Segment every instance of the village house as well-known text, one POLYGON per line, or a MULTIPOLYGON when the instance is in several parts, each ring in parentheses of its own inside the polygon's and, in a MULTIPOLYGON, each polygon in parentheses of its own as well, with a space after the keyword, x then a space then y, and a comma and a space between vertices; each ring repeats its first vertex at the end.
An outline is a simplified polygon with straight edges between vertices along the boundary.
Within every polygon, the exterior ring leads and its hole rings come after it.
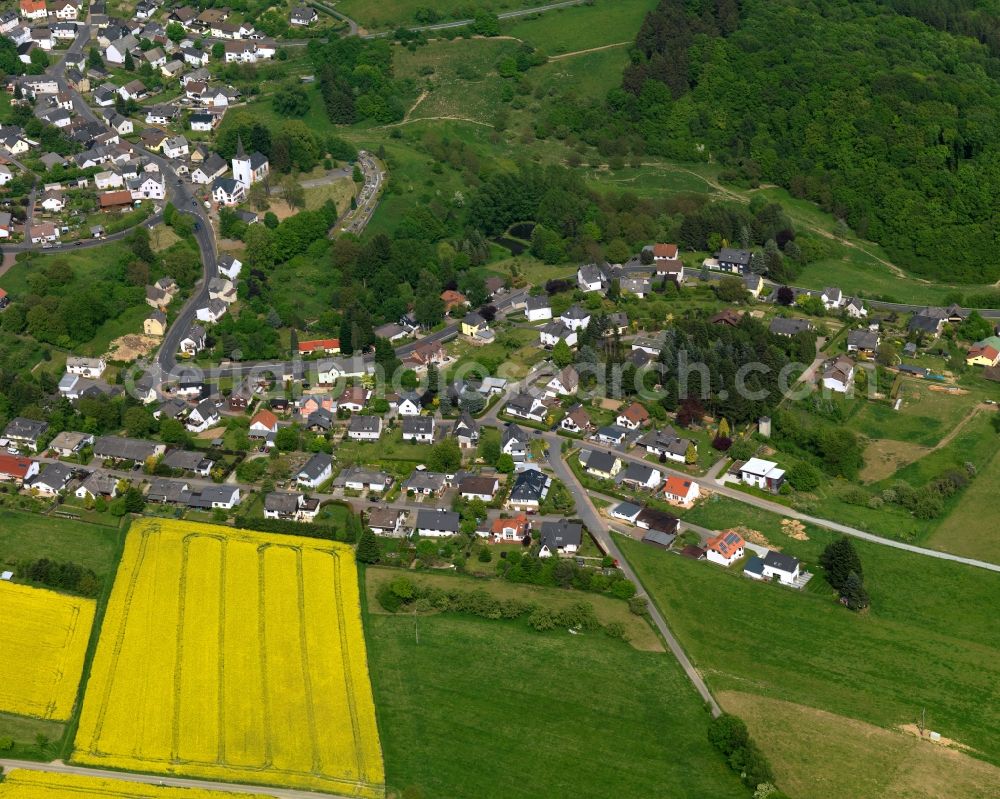
POLYGON ((7 425, 3 432, 3 439, 6 446, 37 453, 42 439, 49 427, 48 422, 30 419, 23 417, 15 417, 7 425))
POLYGON ((578 341, 578 336, 576 331, 569 328, 559 319, 554 319, 547 324, 539 328, 539 341, 541 346, 551 350, 560 341, 565 341, 568 346, 575 347, 578 341))
POLYGON ((742 275, 750 271, 751 253, 747 250, 728 248, 722 248, 716 256, 718 267, 721 271, 742 275))
POLYGON ((579 386, 579 376, 576 370, 571 364, 565 367, 546 384, 546 388, 548 389, 551 396, 571 396, 577 393, 579 386))
POLYGON ((585 449, 580 451, 579 461, 587 473, 599 478, 609 480, 614 478, 622 468, 622 462, 618 457, 609 452, 601 450, 589 450, 585 449))
POLYGON ((325 453, 315 453, 303 466, 296 476, 296 480, 299 485, 307 488, 316 489, 332 477, 332 457, 325 453))
POLYGON ((560 427, 565 431, 577 434, 585 433, 593 429, 593 424, 589 416, 584 408, 580 403, 570 408, 560 423, 560 427))
POLYGON ((419 416, 404 418, 402 422, 402 440, 418 443, 432 443, 434 438, 435 425, 435 421, 433 417, 426 417, 419 416))
POLYGON ((525 459, 528 437, 521 428, 514 424, 507 424, 503 430, 501 436, 501 453, 510 455, 515 463, 520 463, 525 459))
POLYGON ((663 475, 659 470, 647 465, 632 462, 618 474, 616 479, 618 483, 625 485, 635 490, 647 490, 652 491, 658 489, 663 481, 663 475))
POLYGON ((381 437, 383 421, 381 417, 377 416, 362 416, 356 415, 351 417, 348 427, 347 434, 348 438, 359 441, 377 441, 381 437))
POLYGON ((535 469, 527 469, 518 474, 507 501, 507 507, 516 510, 536 512, 548 493, 551 481, 544 473, 535 469))
POLYGON ((461 497, 470 500, 478 499, 488 503, 493 500, 499 488, 499 481, 496 477, 478 476, 469 476, 462 479, 459 484, 458 489, 461 497))
POLYGON ((319 500, 307 498, 304 494, 297 492, 274 491, 267 494, 264 501, 264 518, 269 519, 275 519, 299 522, 311 522, 317 514, 319 509, 319 500))
POLYGON ((522 392, 510 399, 507 403, 504 409, 508 415, 540 423, 544 422, 548 411, 546 407, 541 401, 529 394, 522 392))
POLYGON ((878 332, 865 329, 848 331, 846 346, 847 352, 853 352, 866 357, 873 357, 882 341, 878 332))
POLYGON ((572 556, 578 552, 582 544, 582 524, 571 522, 563 519, 556 521, 546 521, 542 523, 540 533, 540 549, 537 557, 544 558, 555 556, 572 556))
POLYGON ((368 511, 367 525, 377 535, 392 537, 403 537, 405 533, 405 523, 408 515, 405 510, 386 508, 374 508, 368 511))
POLYGON ((692 479, 671 475, 667 477, 663 490, 664 497, 668 503, 685 507, 689 506, 700 497, 700 485, 692 479))
POLYGON ((853 384, 855 365, 851 359, 843 354, 825 363, 822 378, 822 384, 823 388, 839 393, 846 394, 851 388, 853 384))
POLYGON ((552 319, 552 313, 551 304, 547 295, 539 295, 537 296, 529 296, 525 302, 525 314, 528 321, 533 322, 548 320, 552 319))
POLYGON ((736 474, 743 483, 773 493, 778 493, 785 478, 785 471, 777 467, 776 463, 757 458, 752 458, 745 463, 736 467, 736 474))
POLYGON ((18 487, 38 473, 39 466, 38 462, 19 456, 9 454, 5 452, 0 452, 0 482, 12 482, 18 487))
POLYGON ((452 434, 458 441, 461 448, 473 448, 479 445, 480 433, 480 424, 474 420, 469 413, 464 411, 453 427, 452 434))
POLYGON ((743 557, 745 549, 744 539, 735 531, 729 530, 712 537, 706 542, 706 556, 709 561, 728 567, 738 560, 743 557))
POLYGON ((645 407, 636 402, 633 402, 619 413, 616 419, 617 425, 631 431, 637 430, 647 422, 649 421, 649 414, 645 407))
POLYGON ((460 532, 460 518, 458 513, 441 509, 422 509, 417 512, 415 528, 415 533, 420 536, 437 538, 454 536, 460 532))

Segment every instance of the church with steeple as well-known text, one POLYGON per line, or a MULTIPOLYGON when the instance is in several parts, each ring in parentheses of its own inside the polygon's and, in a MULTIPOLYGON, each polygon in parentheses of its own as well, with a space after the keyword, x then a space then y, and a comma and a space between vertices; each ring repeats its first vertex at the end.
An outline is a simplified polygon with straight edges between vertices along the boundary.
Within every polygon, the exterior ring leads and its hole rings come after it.
POLYGON ((238 136, 237 151, 232 160, 232 166, 233 178, 247 188, 253 184, 265 179, 269 173, 269 161, 262 153, 256 151, 248 156, 245 152, 241 136, 238 136))

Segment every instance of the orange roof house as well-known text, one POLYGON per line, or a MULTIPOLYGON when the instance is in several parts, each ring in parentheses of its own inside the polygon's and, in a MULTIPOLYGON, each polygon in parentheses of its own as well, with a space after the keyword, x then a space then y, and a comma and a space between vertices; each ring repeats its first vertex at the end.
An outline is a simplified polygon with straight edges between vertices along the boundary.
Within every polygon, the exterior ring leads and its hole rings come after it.
POLYGON ((677 244, 658 243, 653 245, 653 253, 654 259, 660 259, 673 260, 677 258, 678 254, 678 248, 677 244))
POLYGON ((45 0, 20 0, 20 9, 23 15, 28 15, 42 12, 47 9, 45 0))
POLYGON ((629 406, 619 413, 617 420, 618 425, 631 429, 636 429, 650 419, 649 414, 645 407, 636 402, 632 402, 629 406))
POLYGON ((250 424, 250 432, 263 431, 276 432, 278 421, 274 413, 265 408, 261 408, 251 419, 250 424))
POLYGON ((690 503, 700 495, 700 486, 692 480, 679 476, 672 475, 667 477, 663 490, 666 500, 676 504, 686 505, 690 503))
POLYGON ((440 297, 445 304, 445 311, 448 312, 454 307, 468 304, 467 298, 460 292, 452 290, 446 290, 441 293, 440 297))
POLYGON ((706 547, 706 555, 709 560, 727 566, 731 565, 734 561, 743 556, 745 549, 745 542, 741 535, 733 530, 727 530, 707 540, 706 547))
POLYGON ((336 354, 340 352, 340 346, 339 339, 333 338, 322 339, 303 341, 299 342, 298 347, 299 354, 311 354, 317 352, 323 352, 329 354, 336 354))
POLYGON ((491 532, 494 537, 498 539, 509 540, 517 540, 522 539, 528 528, 528 518, 526 514, 522 513, 516 516, 508 518, 499 518, 494 521, 491 528, 491 532))

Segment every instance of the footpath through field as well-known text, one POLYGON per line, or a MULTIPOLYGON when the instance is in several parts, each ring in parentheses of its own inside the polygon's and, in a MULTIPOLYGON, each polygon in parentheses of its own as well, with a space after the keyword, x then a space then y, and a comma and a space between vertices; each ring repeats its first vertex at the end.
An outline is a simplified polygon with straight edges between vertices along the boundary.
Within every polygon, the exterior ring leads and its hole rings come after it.
POLYGON ((110 770, 99 769, 70 765, 58 760, 47 763, 9 759, 0 759, 0 766, 5 770, 18 769, 93 777, 158 786, 219 791, 223 793, 272 797, 276 799, 353 799, 347 796, 324 793, 221 782, 213 782, 202 780, 110 770))

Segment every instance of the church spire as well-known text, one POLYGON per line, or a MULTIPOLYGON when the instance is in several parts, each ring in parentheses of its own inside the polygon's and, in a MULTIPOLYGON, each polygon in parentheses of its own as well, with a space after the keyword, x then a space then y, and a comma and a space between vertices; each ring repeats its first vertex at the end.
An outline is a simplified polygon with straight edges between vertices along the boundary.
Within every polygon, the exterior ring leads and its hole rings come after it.
POLYGON ((241 136, 242 135, 238 134, 236 157, 240 159, 245 159, 246 155, 243 145, 241 136))

